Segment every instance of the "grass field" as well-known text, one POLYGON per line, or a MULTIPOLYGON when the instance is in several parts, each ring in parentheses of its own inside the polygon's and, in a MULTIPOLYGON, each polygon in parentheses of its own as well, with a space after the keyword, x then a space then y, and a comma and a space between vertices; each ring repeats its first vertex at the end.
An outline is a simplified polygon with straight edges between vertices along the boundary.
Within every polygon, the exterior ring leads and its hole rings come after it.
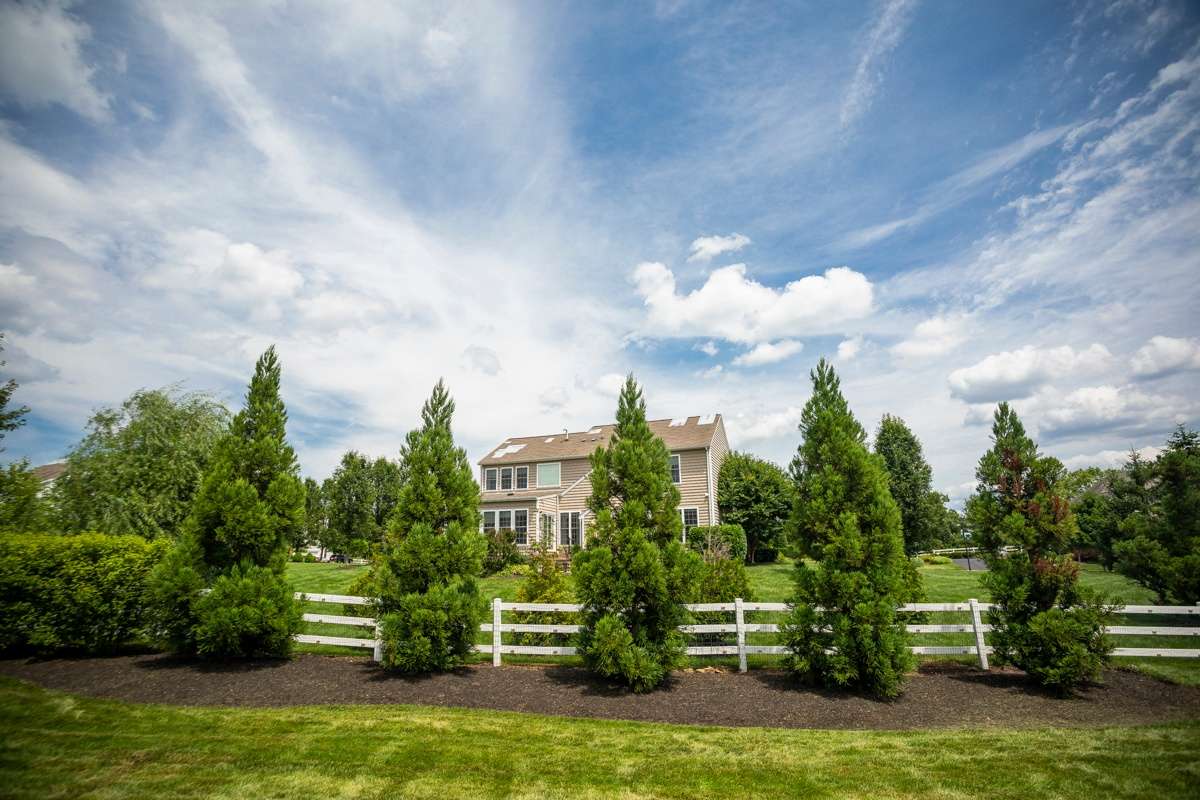
POLYGON ((1200 783, 1200 725, 1100 729, 970 730, 878 732, 700 728, 654 724, 556 718, 498 712, 399 706, 315 707, 276 709, 176 708, 79 698, 0 678, 0 795, 11 798, 305 798, 608 797, 639 798, 731 797, 890 798, 1150 798, 1185 797, 1200 783))

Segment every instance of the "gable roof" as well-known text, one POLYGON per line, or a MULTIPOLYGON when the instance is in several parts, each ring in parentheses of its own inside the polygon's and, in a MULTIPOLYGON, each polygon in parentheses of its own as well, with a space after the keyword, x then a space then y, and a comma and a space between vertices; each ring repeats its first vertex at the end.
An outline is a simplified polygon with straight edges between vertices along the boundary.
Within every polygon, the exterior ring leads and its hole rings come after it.
MULTIPOLYGON (((611 423, 594 427, 586 431, 511 438, 505 440, 479 460, 479 465, 514 464, 541 461, 555 461, 589 456, 594 450, 607 445, 616 426, 611 423)), ((709 447, 719 427, 723 425, 720 413, 703 416, 648 421, 651 430, 663 440, 669 450, 676 451, 709 447)))
POLYGON ((31 470, 36 477, 43 483, 53 481, 66 471, 68 465, 64 462, 56 462, 35 467, 31 470))

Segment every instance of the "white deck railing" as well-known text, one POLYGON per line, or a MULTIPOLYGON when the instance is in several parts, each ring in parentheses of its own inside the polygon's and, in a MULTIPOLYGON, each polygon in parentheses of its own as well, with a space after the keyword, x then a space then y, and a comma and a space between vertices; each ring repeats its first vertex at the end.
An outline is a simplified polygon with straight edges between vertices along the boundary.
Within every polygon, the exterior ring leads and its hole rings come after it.
MULTIPOLYGON (((747 633, 780 633, 780 624, 745 622, 747 612, 789 612, 792 606, 786 603, 746 602, 739 598, 732 602, 691 604, 685 606, 689 611, 733 613, 733 621, 729 623, 683 625, 679 630, 689 634, 734 634, 734 644, 694 645, 687 647, 688 656, 738 656, 739 671, 747 671, 747 655, 782 655, 788 652, 783 645, 747 644, 747 633)), ((580 631, 579 624, 503 622, 503 612, 544 613, 579 613, 583 608, 578 604, 517 603, 495 598, 492 602, 492 622, 481 624, 480 631, 492 633, 492 643, 475 645, 476 652, 491 653, 493 665, 501 665, 502 654, 552 656, 576 655, 577 649, 570 645, 527 645, 502 642, 504 633, 528 633, 572 635, 580 631)), ((941 624, 910 624, 905 626, 908 633, 919 634, 969 633, 974 635, 974 645, 915 645, 910 648, 915 655, 975 655, 981 669, 988 669, 988 656, 994 649, 986 644, 986 636, 993 628, 982 621, 982 614, 992 606, 972 599, 961 603, 918 603, 897 607, 900 612, 970 613, 970 622, 941 624)), ((298 642, 372 649, 375 660, 381 660, 382 648, 378 624, 374 618, 305 613, 304 621, 370 628, 375 632, 373 639, 302 634, 295 637, 298 642)), ((1200 636, 1200 627, 1172 625, 1131 626, 1117 624, 1106 629, 1113 636, 1200 636)), ((1116 647, 1111 654, 1118 657, 1161 657, 1200 658, 1200 649, 1177 648, 1116 647)), ((1189 616, 1200 617, 1200 604, 1193 606, 1158 606, 1130 605, 1118 608, 1117 613, 1125 615, 1189 616)), ((296 598, 311 602, 352 605, 369 605, 369 598, 343 595, 296 593, 296 598)))

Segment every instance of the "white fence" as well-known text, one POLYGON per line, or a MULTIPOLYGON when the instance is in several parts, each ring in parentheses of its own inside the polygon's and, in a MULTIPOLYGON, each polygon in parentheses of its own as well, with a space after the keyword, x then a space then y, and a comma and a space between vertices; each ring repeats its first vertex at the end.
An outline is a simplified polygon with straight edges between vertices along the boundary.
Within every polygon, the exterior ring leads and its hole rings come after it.
MULTIPOLYGON (((689 611, 733 613, 732 623, 684 625, 679 630, 691 634, 734 634, 734 644, 694 645, 687 648, 688 656, 738 656, 739 671, 747 671, 747 655, 782 655, 788 653, 784 645, 748 644, 747 634, 780 633, 780 624, 746 622, 747 612, 789 612, 791 605, 784 603, 745 602, 739 598, 732 602, 692 604, 685 606, 689 611)), ((496 598, 492 602, 492 622, 480 625, 480 631, 492 633, 492 644, 476 644, 475 651, 492 654, 492 664, 501 665, 503 654, 550 656, 576 655, 576 647, 568 645, 534 645, 503 643, 503 633, 572 635, 579 632, 580 625, 503 622, 504 612, 541 613, 579 613, 582 607, 576 604, 516 603, 496 598)), ((972 599, 964 603, 918 603, 897 607, 902 612, 947 613, 970 613, 970 622, 939 624, 907 624, 905 629, 911 634, 973 634, 974 645, 917 645, 910 648, 916 655, 974 655, 980 667, 986 671, 993 648, 986 644, 986 635, 993 627, 982 621, 982 614, 992 606, 972 599)), ((376 662, 381 658, 382 644, 377 623, 374 618, 304 613, 304 621, 371 628, 375 633, 372 639, 302 634, 294 637, 300 642, 372 649, 376 662)), ((1200 636, 1200 628, 1167 624, 1143 626, 1118 625, 1109 627, 1106 632, 1115 636, 1200 636)), ((1112 654, 1119 657, 1159 657, 1200 658, 1200 649, 1137 647, 1116 647, 1112 654)), ((1200 604, 1193 606, 1153 606, 1131 605, 1118 608, 1117 613, 1125 615, 1180 616, 1200 617, 1200 604)), ((295 598, 312 602, 368 606, 370 599, 356 596, 297 593, 295 598)))

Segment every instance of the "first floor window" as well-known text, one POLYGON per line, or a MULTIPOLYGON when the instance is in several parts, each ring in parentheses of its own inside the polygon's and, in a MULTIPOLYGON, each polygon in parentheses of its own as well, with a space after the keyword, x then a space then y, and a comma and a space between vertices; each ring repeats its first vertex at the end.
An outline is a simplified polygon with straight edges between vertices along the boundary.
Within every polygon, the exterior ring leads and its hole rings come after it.
POLYGON ((559 545, 565 547, 581 547, 582 535, 582 525, 581 512, 561 512, 560 517, 560 525, 559 530, 560 540, 559 545))
POLYGON ((486 469, 484 473, 484 483, 486 491, 496 491, 498 486, 498 470, 494 468, 486 469))
POLYGON ((502 468, 500 471, 500 489, 503 491, 511 490, 513 487, 513 468, 502 468))
POLYGON ((524 546, 528 544, 528 511, 524 509, 518 509, 513 512, 514 518, 514 526, 515 540, 516 544, 524 546))
POLYGON ((521 466, 515 468, 515 488, 519 490, 523 490, 528 488, 529 468, 526 466, 521 466))
POLYGON ((496 511, 484 511, 482 515, 483 521, 483 531, 486 532, 494 531, 496 526, 496 511))
POLYGON ((671 479, 674 484, 681 484, 681 457, 677 454, 672 454, 670 457, 670 463, 671 479))
POLYGON ((552 546, 554 541, 554 519, 552 514, 540 514, 541 541, 552 546))
POLYGON ((683 536, 685 542, 689 531, 693 528, 698 526, 698 508, 679 508, 684 531, 683 536))
POLYGON ((512 511, 498 511, 498 528, 501 530, 512 530, 512 511))

